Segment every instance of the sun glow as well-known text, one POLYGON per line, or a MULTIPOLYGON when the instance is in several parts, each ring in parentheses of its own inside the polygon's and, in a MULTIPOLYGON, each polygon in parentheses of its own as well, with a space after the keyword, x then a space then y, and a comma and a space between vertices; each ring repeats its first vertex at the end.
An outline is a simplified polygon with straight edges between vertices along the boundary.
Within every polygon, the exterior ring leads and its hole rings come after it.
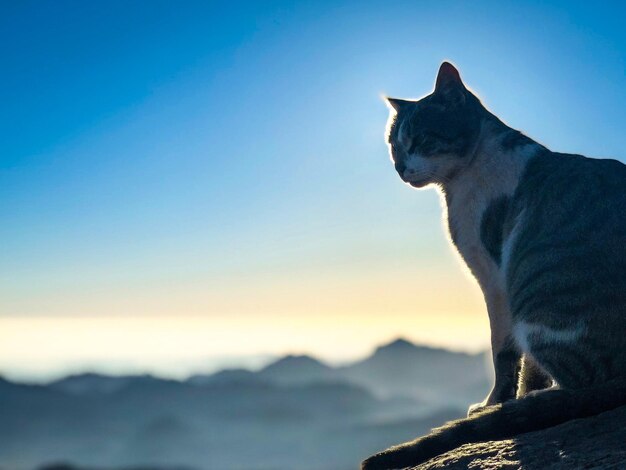
POLYGON ((251 315, 233 315, 210 318, 199 316, 114 317, 70 317, 0 318, 0 371, 10 377, 44 379, 68 373, 90 370, 113 373, 149 373, 181 378, 196 372, 204 372, 227 366, 259 366, 267 358, 289 353, 309 353, 334 363, 355 359, 368 353, 377 345, 401 336, 423 344, 475 351, 486 349, 488 342, 488 327, 484 318, 475 315, 443 313, 433 315, 386 312, 382 324, 379 316, 361 316, 346 314, 316 317, 304 316, 266 315, 262 321, 251 315))

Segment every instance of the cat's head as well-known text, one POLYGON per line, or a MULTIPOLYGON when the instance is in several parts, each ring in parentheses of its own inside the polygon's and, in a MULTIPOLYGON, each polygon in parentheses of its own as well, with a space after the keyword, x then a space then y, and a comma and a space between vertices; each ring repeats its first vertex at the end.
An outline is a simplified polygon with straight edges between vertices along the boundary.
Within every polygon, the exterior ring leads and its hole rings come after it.
POLYGON ((401 178, 413 187, 422 187, 432 183, 439 184, 446 184, 468 165, 476 151, 480 131, 481 111, 482 107, 479 101, 464 85, 456 68, 447 61, 440 66, 433 93, 417 101, 411 101, 392 98, 387 98, 390 108, 390 116, 387 128, 387 138, 393 163, 401 178))

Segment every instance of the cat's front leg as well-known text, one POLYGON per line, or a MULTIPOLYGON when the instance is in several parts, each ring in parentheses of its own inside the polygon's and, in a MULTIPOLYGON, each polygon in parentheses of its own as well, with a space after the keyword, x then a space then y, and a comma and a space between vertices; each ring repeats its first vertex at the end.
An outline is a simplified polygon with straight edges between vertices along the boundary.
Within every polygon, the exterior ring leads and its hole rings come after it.
POLYGON ((468 417, 486 407, 507 401, 516 398, 519 374, 521 362, 521 356, 518 350, 510 339, 507 339, 502 348, 494 354, 495 383, 487 398, 482 402, 470 406, 468 412, 468 417))
POLYGON ((486 407, 507 401, 516 397, 521 359, 521 355, 512 338, 511 331, 511 321, 506 298, 502 291, 498 289, 492 289, 484 293, 490 322, 492 354, 495 376, 495 383, 487 398, 482 402, 469 406, 468 416, 486 407))

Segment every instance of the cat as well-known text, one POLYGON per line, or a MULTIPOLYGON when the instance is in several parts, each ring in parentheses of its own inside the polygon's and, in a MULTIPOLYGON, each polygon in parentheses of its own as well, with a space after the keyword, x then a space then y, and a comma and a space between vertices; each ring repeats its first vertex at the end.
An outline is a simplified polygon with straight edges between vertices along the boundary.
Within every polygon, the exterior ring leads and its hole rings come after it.
POLYGON ((435 186, 441 193, 451 241, 476 279, 484 295, 490 322, 495 384, 484 402, 470 407, 469 416, 436 429, 429 435, 373 455, 362 463, 362 470, 402 468, 417 464, 466 443, 500 439, 552 426, 576 418, 588 416, 626 404, 626 165, 616 161, 553 152, 503 122, 487 110, 462 81, 457 68, 445 61, 440 67, 433 93, 417 101, 387 98, 391 113, 387 128, 387 141, 395 168, 404 182, 416 188, 435 186))

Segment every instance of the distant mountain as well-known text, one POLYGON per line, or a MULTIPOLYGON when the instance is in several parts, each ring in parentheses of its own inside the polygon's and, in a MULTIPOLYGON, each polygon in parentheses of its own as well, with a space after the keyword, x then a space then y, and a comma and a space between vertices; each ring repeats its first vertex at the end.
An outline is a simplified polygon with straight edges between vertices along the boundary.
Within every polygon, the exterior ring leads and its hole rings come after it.
POLYGON ((310 356, 286 356, 257 371, 242 369, 227 369, 208 375, 195 375, 184 381, 168 380, 147 375, 113 376, 91 373, 70 376, 46 385, 26 385, 0 379, 0 468, 30 470, 45 462, 75 462, 75 468, 92 470, 143 467, 148 470, 177 468, 181 465, 200 470, 269 469, 336 470, 353 468, 363 456, 401 440, 410 439, 445 420, 462 416, 470 402, 480 400, 487 391, 489 380, 483 357, 416 345, 404 339, 398 339, 375 349, 372 355, 349 365, 333 367, 310 356))
POLYGON ((243 468, 252 469, 270 468, 281 469, 299 468, 299 443, 315 438, 325 440, 323 429, 336 427, 352 422, 409 413, 417 413, 420 409, 417 403, 378 399, 367 389, 355 384, 343 382, 320 381, 303 384, 282 385, 262 379, 246 381, 217 380, 224 374, 220 374, 211 382, 200 384, 152 378, 148 380, 119 379, 123 386, 103 389, 92 384, 110 383, 114 378, 90 380, 73 380, 61 384, 89 383, 89 387, 79 389, 36 385, 23 385, 0 380, 0 465, 13 470, 29 470, 44 462, 71 461, 87 468, 128 467, 155 462, 164 467, 184 465, 202 470, 243 468))
POLYGON ((429 402, 465 406, 470 402, 482 400, 488 391, 491 380, 486 364, 486 360, 483 354, 473 355, 436 348, 416 345, 404 339, 397 339, 376 349, 373 355, 362 360, 344 367, 339 371, 344 378, 367 388, 382 396, 409 395, 429 402))
POLYGON ((226 384, 233 384, 272 383, 282 385, 300 385, 315 382, 333 381, 340 377, 335 369, 313 357, 305 355, 287 355, 269 364, 257 372, 242 368, 230 369, 225 369, 209 375, 201 374, 190 376, 187 382, 197 385, 226 384))
POLYGON ((48 384, 50 388, 74 395, 79 395, 91 393, 107 394, 115 392, 124 387, 134 383, 155 383, 158 379, 150 375, 141 375, 113 376, 94 373, 82 373, 84 374, 71 375, 48 384))
POLYGON ((354 363, 341 367, 332 367, 312 357, 304 355, 299 356, 291 355, 279 359, 257 372, 241 369, 224 370, 211 375, 190 377, 189 381, 194 384, 245 383, 249 384, 263 382, 286 386, 319 382, 346 382, 356 384, 372 391, 381 397, 408 397, 424 402, 465 407, 471 403, 479 401, 487 394, 491 380, 485 355, 479 353, 474 355, 435 348, 417 345, 403 338, 399 338, 377 348, 372 355, 354 363))
MULTIPOLYGON (((317 382, 341 382, 355 384, 370 390, 381 397, 409 397, 423 402, 464 407, 483 398, 489 389, 491 378, 485 355, 481 354, 476 355, 417 345, 401 337, 377 348, 372 355, 361 360, 341 367, 332 367, 315 358, 305 355, 289 355, 275 361, 258 371, 243 369, 226 369, 212 374, 191 376, 185 383, 195 386, 221 386, 258 387, 271 384, 286 386, 310 384, 317 382)), ((93 394, 111 394, 128 387, 138 389, 161 387, 165 380, 147 375, 123 376, 116 377, 92 373, 67 376, 50 384, 50 388, 72 395, 93 394)))
POLYGON ((289 385, 302 384, 319 381, 324 381, 335 380, 339 377, 336 370, 316 359, 306 355, 288 355, 270 364, 258 372, 258 376, 271 380, 276 383, 284 385, 289 385))
POLYGON ((399 352, 405 351, 406 352, 412 352, 420 350, 423 351, 445 351, 447 350, 431 348, 424 346, 419 346, 403 338, 398 338, 385 345, 382 345, 376 348, 375 354, 381 354, 399 352))
POLYGON ((187 379, 187 382, 194 385, 229 384, 249 384, 262 382, 266 381, 257 373, 247 369, 237 368, 235 369, 225 369, 212 374, 199 374, 193 375, 187 379))
POLYGON ((474 402, 482 400, 488 391, 491 380, 484 354, 469 354, 442 349, 417 345, 403 338, 399 338, 389 343, 379 346, 372 355, 354 363, 339 367, 332 367, 311 356, 303 355, 289 355, 279 359, 257 372, 241 369, 227 369, 211 375, 199 375, 190 377, 189 382, 197 385, 270 383, 286 386, 309 384, 316 382, 345 382, 355 384, 372 391, 381 397, 407 397, 424 402, 465 407, 474 402))

